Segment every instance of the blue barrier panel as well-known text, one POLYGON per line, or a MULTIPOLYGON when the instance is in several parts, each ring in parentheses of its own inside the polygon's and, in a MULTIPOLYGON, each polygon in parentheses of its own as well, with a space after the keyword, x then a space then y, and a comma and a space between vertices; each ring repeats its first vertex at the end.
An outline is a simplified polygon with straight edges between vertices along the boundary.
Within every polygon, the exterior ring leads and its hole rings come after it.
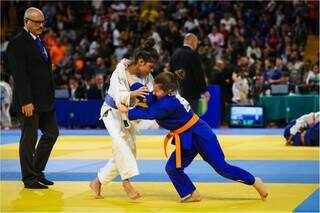
POLYGON ((220 101, 221 103, 220 91, 220 87, 216 85, 209 85, 208 88, 209 94, 210 92, 211 97, 207 105, 207 107, 203 107, 207 109, 207 111, 201 113, 205 113, 199 117, 202 117, 200 118, 207 122, 210 127, 215 128, 219 128, 221 123, 221 106, 220 101))
POLYGON ((56 100, 55 105, 56 109, 57 121, 59 126, 71 127, 74 126, 81 126, 96 125, 99 123, 100 111, 101 105, 102 107, 103 100, 96 100, 78 101, 60 100, 56 100))
MULTIPOLYGON (((99 124, 100 110, 103 100, 94 100, 80 101, 60 100, 56 100, 55 105, 56 109, 57 121, 59 126, 70 127, 95 125, 99 124)), ((209 124, 210 127, 215 128, 219 128, 221 119, 220 116, 220 87, 215 85, 209 85, 208 89, 211 95, 211 99, 209 101, 207 105, 202 104, 200 111, 201 111, 200 117, 209 124)))

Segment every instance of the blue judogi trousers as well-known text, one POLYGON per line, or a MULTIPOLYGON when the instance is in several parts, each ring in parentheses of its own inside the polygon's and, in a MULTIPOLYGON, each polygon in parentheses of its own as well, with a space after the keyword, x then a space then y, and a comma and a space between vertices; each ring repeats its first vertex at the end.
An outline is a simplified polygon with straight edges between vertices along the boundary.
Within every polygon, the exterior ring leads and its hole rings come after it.
POLYGON ((320 126, 319 122, 317 123, 313 126, 311 128, 307 129, 307 131, 304 137, 305 143, 306 145, 311 146, 319 146, 319 124, 320 126))
POLYGON ((208 141, 198 135, 193 133, 192 138, 192 144, 190 149, 186 150, 181 150, 181 168, 176 168, 175 150, 171 155, 166 165, 166 171, 174 186, 179 194, 181 198, 185 197, 190 194, 196 189, 189 177, 185 174, 184 169, 191 163, 198 153, 199 153, 204 160, 211 165, 216 172, 222 176, 229 179, 247 184, 248 185, 253 185, 255 181, 254 176, 248 172, 238 167, 228 164, 225 160, 224 154, 221 148, 216 136, 214 135, 214 141, 208 141))

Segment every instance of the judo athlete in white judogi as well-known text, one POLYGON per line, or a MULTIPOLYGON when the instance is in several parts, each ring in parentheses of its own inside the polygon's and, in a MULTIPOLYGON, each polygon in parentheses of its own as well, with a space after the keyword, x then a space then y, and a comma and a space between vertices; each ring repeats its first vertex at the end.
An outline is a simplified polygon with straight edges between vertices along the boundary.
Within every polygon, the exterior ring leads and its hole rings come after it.
POLYGON ((121 104, 128 106, 133 106, 136 102, 137 97, 142 97, 148 93, 148 90, 153 90, 153 78, 150 73, 152 72, 153 68, 154 56, 151 51, 143 50, 139 50, 136 54, 133 62, 123 59, 117 66, 110 79, 110 85, 107 96, 101 110, 101 117, 112 139, 112 157, 105 166, 99 169, 97 176, 97 178, 90 183, 90 187, 94 191, 96 198, 104 198, 101 194, 101 185, 111 182, 119 174, 123 182, 123 186, 129 198, 136 199, 141 196, 132 186, 129 181, 129 179, 139 174, 136 158, 136 149, 135 140, 136 130, 134 122, 130 121, 125 117, 127 116, 116 109, 121 104), (145 86, 134 91, 130 91, 130 79, 139 82, 145 86))

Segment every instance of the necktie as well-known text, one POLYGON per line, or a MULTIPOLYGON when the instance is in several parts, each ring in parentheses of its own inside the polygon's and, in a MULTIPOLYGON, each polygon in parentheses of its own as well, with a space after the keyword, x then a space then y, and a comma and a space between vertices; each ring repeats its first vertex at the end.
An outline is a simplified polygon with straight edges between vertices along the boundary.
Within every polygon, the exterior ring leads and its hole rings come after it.
POLYGON ((45 48, 40 38, 38 37, 37 36, 36 40, 35 40, 40 50, 41 54, 47 62, 48 59, 48 56, 45 48))

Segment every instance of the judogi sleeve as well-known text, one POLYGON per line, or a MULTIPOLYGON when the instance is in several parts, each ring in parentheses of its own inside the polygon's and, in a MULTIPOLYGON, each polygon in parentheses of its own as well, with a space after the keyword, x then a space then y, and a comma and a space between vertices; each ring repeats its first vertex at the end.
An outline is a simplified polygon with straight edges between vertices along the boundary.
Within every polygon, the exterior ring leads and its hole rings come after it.
POLYGON ((311 125, 317 123, 319 120, 319 112, 313 112, 302 116, 296 120, 296 124, 290 128, 290 134, 294 135, 298 132, 300 132, 300 129, 305 128, 309 125, 311 125))
POLYGON ((119 106, 121 104, 128 106, 130 105, 130 92, 128 83, 125 74, 124 76, 125 68, 125 67, 122 61, 117 65, 117 66, 116 70, 117 74, 115 81, 113 86, 114 88, 114 93, 113 97, 117 106, 119 106))
POLYGON ((164 118, 171 114, 175 107, 168 105, 171 103, 164 101, 158 101, 151 105, 147 108, 143 108, 137 107, 129 110, 128 112, 128 116, 130 120, 142 119, 151 120, 155 120, 164 118))

